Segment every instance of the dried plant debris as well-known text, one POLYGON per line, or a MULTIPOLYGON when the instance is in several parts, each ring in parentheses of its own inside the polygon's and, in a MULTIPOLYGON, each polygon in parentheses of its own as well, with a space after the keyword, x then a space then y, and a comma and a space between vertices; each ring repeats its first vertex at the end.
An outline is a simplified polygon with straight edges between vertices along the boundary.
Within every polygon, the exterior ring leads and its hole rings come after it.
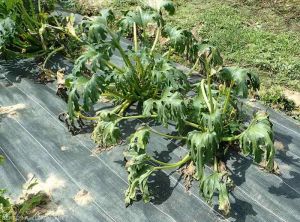
POLYGON ((57 82, 57 88, 56 95, 58 95, 60 97, 66 102, 68 101, 67 89, 65 85, 65 79, 64 77, 65 69, 59 69, 56 74, 57 82))
POLYGON ((90 193, 86 190, 83 189, 81 190, 74 196, 74 200, 78 205, 83 206, 88 204, 92 202, 93 200, 93 199, 90 193))
POLYGON ((28 221, 30 218, 35 217, 35 219, 50 216, 62 216, 64 213, 64 209, 53 202, 51 195, 53 190, 57 189, 64 186, 64 182, 53 175, 51 175, 47 178, 45 182, 39 181, 34 175, 29 175, 28 181, 24 184, 22 193, 15 202, 7 197, 6 197, 4 189, 0 191, 0 205, 5 207, 0 209, 0 221, 2 221, 4 216, 6 219, 3 221, 12 222, 18 221, 22 222, 28 221))
POLYGON ((22 110, 26 108, 26 105, 21 103, 20 103, 18 104, 17 104, 9 106, 0 106, 0 117, 7 117, 5 116, 12 118, 16 116, 18 112, 18 111, 22 110))
POLYGON ((184 183, 184 185, 187 192, 191 187, 194 175, 196 171, 195 165, 194 164, 192 160, 190 163, 183 166, 180 170, 180 171, 183 175, 184 183))
POLYGON ((284 145, 281 141, 275 140, 274 145, 274 147, 278 150, 284 150, 285 146, 284 145))

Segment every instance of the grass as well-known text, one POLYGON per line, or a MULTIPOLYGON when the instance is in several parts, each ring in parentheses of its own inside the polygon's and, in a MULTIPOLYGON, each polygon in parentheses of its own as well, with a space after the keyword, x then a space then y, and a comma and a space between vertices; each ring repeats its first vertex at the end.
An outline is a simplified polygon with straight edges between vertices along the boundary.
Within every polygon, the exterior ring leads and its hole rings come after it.
MULTIPOLYGON (((187 2, 182 0, 176 0, 178 6, 176 15, 169 18, 174 24, 190 29, 201 38, 204 39, 220 48, 227 64, 255 68, 262 78, 264 85, 278 84, 300 92, 300 21, 292 23, 291 27, 287 26, 289 22, 287 16, 292 16, 289 10, 284 11, 286 5, 276 5, 282 14, 275 11, 274 6, 262 5, 258 3, 254 0, 250 1, 230 1, 226 0, 221 2, 216 0, 192 0, 187 2)), ((293 10, 300 13, 300 3, 294 2, 295 6, 293 10)))

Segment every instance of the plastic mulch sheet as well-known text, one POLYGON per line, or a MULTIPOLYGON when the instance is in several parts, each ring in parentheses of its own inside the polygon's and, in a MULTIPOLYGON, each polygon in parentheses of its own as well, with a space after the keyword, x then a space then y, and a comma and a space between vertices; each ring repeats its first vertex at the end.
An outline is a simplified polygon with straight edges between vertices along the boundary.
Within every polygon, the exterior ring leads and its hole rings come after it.
MULTIPOLYGON (((190 191, 186 192, 182 179, 176 171, 162 171, 150 177, 150 189, 153 194, 153 200, 146 205, 140 200, 126 208, 124 202, 124 193, 127 188, 127 174, 124 167, 123 152, 126 145, 120 145, 109 151, 98 154, 94 152, 95 145, 90 138, 90 132, 73 136, 69 133, 64 124, 58 120, 58 114, 66 110, 66 103, 60 98, 55 95, 55 84, 37 84, 29 78, 35 71, 30 61, 0 61, 0 106, 16 106, 15 112, 0 117, 0 154, 6 158, 4 165, 0 167, 0 187, 8 189, 14 199, 20 194, 22 186, 30 174, 34 175, 42 181, 46 181, 59 184, 52 192, 53 202, 62 209, 59 215, 46 217, 43 221, 110 221, 127 222, 138 221, 169 222, 199 221, 203 222, 218 221, 286 221, 291 222, 300 221, 300 126, 284 115, 269 110, 276 134, 277 160, 281 171, 281 176, 266 173, 253 164, 251 159, 238 155, 231 155, 228 161, 228 165, 233 174, 232 177, 235 182, 236 186, 230 196, 232 207, 231 213, 226 218, 219 213, 216 205, 210 206, 199 196, 198 183, 194 183, 190 191)), ((150 149, 157 158, 164 161, 175 161, 187 152, 186 148, 175 144, 171 141, 152 135, 150 145, 150 149)), ((142 122, 125 122, 122 127, 124 137, 133 131, 142 122)), ((255 103, 256 108, 265 109, 255 103)))

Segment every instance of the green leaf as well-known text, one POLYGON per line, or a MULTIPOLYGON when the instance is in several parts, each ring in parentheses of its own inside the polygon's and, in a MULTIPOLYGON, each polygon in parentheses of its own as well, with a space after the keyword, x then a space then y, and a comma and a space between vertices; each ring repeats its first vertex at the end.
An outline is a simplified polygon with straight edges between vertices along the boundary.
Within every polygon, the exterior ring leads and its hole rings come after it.
POLYGON ((220 135, 222 133, 223 125, 222 112, 218 109, 213 112, 215 113, 203 113, 201 114, 202 118, 201 120, 201 124, 211 132, 213 132, 213 131, 217 133, 217 135, 220 135))
POLYGON ((235 67, 226 67, 228 68, 223 68, 218 74, 219 78, 222 80, 227 82, 228 85, 233 80, 234 84, 233 88, 236 95, 239 96, 246 98, 248 96, 248 92, 250 89, 257 90, 259 89, 260 84, 258 76, 254 73, 250 71, 247 69, 243 69, 235 67))
POLYGON ((219 193, 219 210, 223 211, 226 216, 228 214, 230 209, 230 205, 228 193, 226 185, 226 173, 221 173, 215 172, 208 176, 203 178, 200 185, 200 191, 204 198, 210 203, 211 203, 214 193, 217 192, 219 193))
POLYGON ((148 164, 150 157, 146 152, 146 144, 148 144, 150 135, 149 130, 145 127, 144 127, 137 130, 130 138, 130 142, 129 147, 127 152, 123 152, 125 156, 128 160, 126 164, 126 168, 128 172, 128 178, 129 186, 125 194, 125 202, 127 206, 134 200, 136 200, 136 195, 137 189, 141 191, 144 202, 150 202, 150 195, 147 182, 149 177, 152 173, 154 171, 154 167, 148 164))
POLYGON ((165 26, 163 32, 163 36, 168 38, 169 40, 168 44, 173 48, 174 48, 176 52, 180 53, 184 53, 187 47, 191 46, 194 40, 192 33, 186 30, 180 28, 168 26, 165 26))
POLYGON ((146 148, 146 144, 147 145, 149 141, 150 133, 149 129, 147 127, 143 127, 139 129, 138 129, 135 133, 131 135, 129 139, 130 139, 130 145, 129 143, 130 149, 136 150, 135 151, 138 153, 140 153, 140 150, 144 150, 142 151, 143 153, 146 148))
POLYGON ((267 170, 272 171, 274 167, 275 148, 273 143, 274 137, 272 127, 272 123, 271 123, 267 114, 260 112, 262 113, 257 113, 247 129, 241 134, 240 141, 240 146, 244 155, 253 154, 255 163, 260 163, 264 158, 265 164, 267 170))
POLYGON ((177 69, 169 62, 166 59, 160 58, 156 59, 155 58, 154 66, 152 72, 151 71, 152 84, 156 85, 157 87, 158 88, 162 90, 169 87, 175 90, 182 89, 186 89, 188 88, 188 84, 187 77, 183 72, 177 69))
POLYGON ((187 105, 182 95, 177 91, 178 92, 173 92, 169 89, 166 89, 159 100, 151 99, 146 100, 143 105, 143 114, 146 115, 151 115, 151 113, 157 113, 158 117, 158 119, 162 124, 167 125, 169 120, 170 121, 175 121, 178 127, 182 124, 182 122, 186 117, 186 107, 187 105))
POLYGON ((120 117, 113 113, 109 111, 101 111, 99 114, 99 119, 95 128, 92 134, 92 138, 94 142, 101 146, 108 147, 117 144, 119 141, 121 134, 120 130, 117 124, 118 124, 119 120, 120 117))
POLYGON ((174 3, 170 0, 142 0, 142 2, 145 6, 149 7, 158 12, 162 11, 163 9, 165 10, 170 14, 168 15, 173 15, 175 12, 175 7, 174 3))
POLYGON ((38 206, 46 205, 49 200, 49 196, 44 192, 40 191, 39 192, 35 194, 31 194, 18 206, 19 210, 20 211, 18 211, 21 216, 26 216, 30 215, 32 210, 38 206))
POLYGON ((150 24, 157 23, 158 21, 157 15, 150 11, 141 9, 139 10, 126 12, 128 13, 121 19, 120 24, 123 29, 132 31, 131 30, 131 27, 132 29, 134 22, 138 27, 145 28, 150 24))
POLYGON ((208 44, 204 44, 200 43, 196 45, 197 51, 198 51, 198 55, 202 55, 207 54, 210 64, 214 67, 223 65, 223 59, 221 55, 219 49, 214 46, 208 44))
POLYGON ((187 144, 190 150, 192 160, 195 162, 196 166, 196 175, 197 179, 201 180, 201 179, 204 175, 204 165, 213 161, 214 157, 219 146, 219 140, 217 136, 216 132, 207 132, 193 131, 188 133, 188 140, 187 144))

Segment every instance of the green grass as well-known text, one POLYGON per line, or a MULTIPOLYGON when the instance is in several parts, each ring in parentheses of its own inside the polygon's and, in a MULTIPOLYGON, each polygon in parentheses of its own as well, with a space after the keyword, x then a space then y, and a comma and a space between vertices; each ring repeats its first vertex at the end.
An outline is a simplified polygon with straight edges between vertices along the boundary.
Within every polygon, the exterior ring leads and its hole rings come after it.
POLYGON ((256 69, 262 78, 265 85, 277 84, 300 91, 300 35, 296 25, 294 30, 284 25, 286 19, 282 14, 278 15, 274 12, 274 8, 264 7, 255 3, 258 1, 247 1, 248 4, 242 4, 241 1, 228 1, 206 0, 192 0, 187 2, 182 0, 176 0, 178 6, 176 15, 169 18, 171 22, 185 28, 191 29, 203 39, 219 47, 223 53, 226 64, 244 66, 256 69))

